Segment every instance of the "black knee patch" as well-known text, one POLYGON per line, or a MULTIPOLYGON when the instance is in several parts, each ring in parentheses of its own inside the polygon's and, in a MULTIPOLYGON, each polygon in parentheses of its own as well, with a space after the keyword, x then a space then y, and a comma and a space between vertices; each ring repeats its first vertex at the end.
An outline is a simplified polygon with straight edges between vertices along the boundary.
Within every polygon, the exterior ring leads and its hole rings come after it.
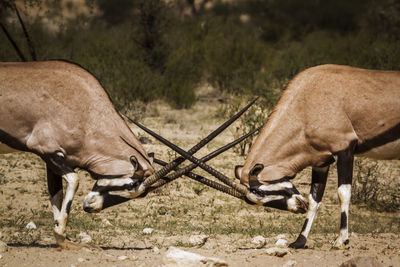
POLYGON ((305 246, 307 239, 303 234, 300 234, 295 242, 294 242, 290 244, 289 245, 290 248, 300 249, 301 248, 305 248, 305 246))
POLYGON ((68 215, 70 212, 71 207, 72 203, 71 199, 67 204, 66 207, 66 211, 68 215))
POLYGON ((341 218, 340 229, 344 229, 347 228, 347 216, 346 212, 342 212, 341 214, 341 218))
POLYGON ((301 230, 301 232, 302 234, 305 230, 308 223, 308 219, 306 219, 301 230))

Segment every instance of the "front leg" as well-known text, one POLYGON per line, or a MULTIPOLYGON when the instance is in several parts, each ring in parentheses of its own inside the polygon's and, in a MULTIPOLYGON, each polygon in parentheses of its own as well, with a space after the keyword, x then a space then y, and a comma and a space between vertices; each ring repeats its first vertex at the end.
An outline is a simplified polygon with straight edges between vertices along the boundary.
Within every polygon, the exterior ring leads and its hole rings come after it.
POLYGON ((354 154, 353 149, 350 148, 337 154, 338 187, 338 194, 340 205, 341 210, 340 231, 339 235, 334 244, 334 248, 342 249, 346 247, 349 243, 348 234, 348 228, 349 208, 351 197, 351 190, 353 170, 354 154))
POLYGON ((66 164, 64 155, 60 152, 55 153, 46 157, 48 181, 48 185, 54 217, 54 233, 57 245, 62 248, 75 249, 81 247, 74 244, 66 239, 66 227, 72 203, 73 198, 79 186, 79 177, 73 170, 73 169, 66 164), (61 176, 66 182, 67 186, 64 199, 63 197, 61 176))
POLYGON ((298 249, 299 248, 304 248, 314 219, 321 202, 324 192, 326 184, 329 169, 329 165, 324 167, 312 167, 312 180, 310 192, 309 197, 309 205, 305 221, 302 228, 301 232, 298 237, 296 241, 290 244, 289 243, 289 247, 298 249))

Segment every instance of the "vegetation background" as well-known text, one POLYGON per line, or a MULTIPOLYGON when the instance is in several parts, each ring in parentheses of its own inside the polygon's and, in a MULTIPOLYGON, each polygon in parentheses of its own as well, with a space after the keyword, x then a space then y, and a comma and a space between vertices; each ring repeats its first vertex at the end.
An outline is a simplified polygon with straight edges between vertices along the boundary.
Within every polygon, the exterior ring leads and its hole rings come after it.
MULTIPOLYGON (((78 63, 92 72, 102 83, 120 110, 136 100, 147 102, 156 99, 164 99, 175 108, 189 108, 196 102, 195 89, 206 82, 221 91, 236 95, 259 95, 264 97, 266 107, 273 105, 286 84, 296 73, 310 66, 327 63, 343 64, 372 69, 400 69, 400 0, 340 0, 332 1, 310 0, 229 0, 86 0, 18 0, 17 4, 29 31, 39 60, 64 59, 78 63), (63 21, 56 20, 64 15, 63 21)), ((28 55, 28 48, 10 0, 1 0, 0 5, 0 20, 23 50, 28 55)), ((0 61, 20 61, 5 35, 0 33, 0 61)))

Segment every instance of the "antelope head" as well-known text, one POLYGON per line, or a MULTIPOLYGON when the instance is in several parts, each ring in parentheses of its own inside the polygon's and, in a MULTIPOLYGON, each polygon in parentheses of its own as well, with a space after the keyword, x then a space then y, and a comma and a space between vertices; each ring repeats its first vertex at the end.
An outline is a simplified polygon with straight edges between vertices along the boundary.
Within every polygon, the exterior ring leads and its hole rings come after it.
POLYGON ((245 185, 250 189, 246 196, 250 201, 260 205, 290 211, 294 213, 306 213, 308 206, 307 201, 302 196, 292 183, 289 181, 295 177, 295 174, 289 174, 285 173, 285 168, 276 165, 265 167, 262 163, 258 163, 250 167, 246 166, 236 166, 235 173, 236 178, 240 179, 241 183, 245 185))
POLYGON ((88 213, 98 212, 108 207, 113 206, 137 197, 145 192, 140 186, 143 181, 154 173, 152 165, 153 161, 153 154, 151 153, 147 156, 137 148, 122 139, 122 140, 134 150, 129 150, 129 156, 126 152, 123 159, 115 160, 106 163, 101 166, 104 170, 100 173, 125 173, 123 174, 100 175, 90 171, 92 177, 97 180, 94 185, 90 193, 84 198, 83 209, 88 213))

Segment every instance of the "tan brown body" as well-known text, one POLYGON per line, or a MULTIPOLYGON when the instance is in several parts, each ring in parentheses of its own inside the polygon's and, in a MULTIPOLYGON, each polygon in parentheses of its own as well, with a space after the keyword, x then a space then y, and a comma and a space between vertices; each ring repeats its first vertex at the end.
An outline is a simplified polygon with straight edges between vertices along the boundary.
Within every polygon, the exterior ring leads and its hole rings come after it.
MULTIPOLYGON (((400 71, 386 71, 370 70, 338 65, 322 65, 307 69, 299 74, 291 81, 282 95, 272 114, 251 149, 243 167, 238 173, 242 183, 253 188, 262 186, 267 192, 272 183, 277 188, 280 180, 287 182, 308 165, 313 167, 313 179, 324 186, 323 178, 334 158, 338 160, 339 178, 339 185, 351 185, 351 174, 354 155, 369 157, 377 159, 400 159, 400 71)), ((312 187, 312 192, 322 197, 323 189, 318 187, 312 187)), ((343 196, 339 191, 339 197, 347 200, 348 196, 343 196)), ((279 189, 284 189, 288 183, 279 189)))
POLYGON ((77 65, 61 61, 49 61, 45 62, 15 63, 0 63, 0 152, 11 152, 10 147, 17 150, 33 152, 45 160, 47 167, 49 188, 55 216, 57 234, 65 237, 65 225, 73 196, 77 188, 77 176, 72 169, 77 167, 87 170, 98 180, 95 187, 100 189, 88 196, 85 200, 85 210, 89 211, 98 210, 117 203, 116 197, 130 197, 134 192, 137 178, 150 175, 153 171, 151 160, 142 146, 114 107, 105 91, 96 78, 87 71, 77 65), (65 198, 63 199, 61 177, 68 181, 68 186, 65 198), (113 193, 106 189, 113 187, 113 193))

